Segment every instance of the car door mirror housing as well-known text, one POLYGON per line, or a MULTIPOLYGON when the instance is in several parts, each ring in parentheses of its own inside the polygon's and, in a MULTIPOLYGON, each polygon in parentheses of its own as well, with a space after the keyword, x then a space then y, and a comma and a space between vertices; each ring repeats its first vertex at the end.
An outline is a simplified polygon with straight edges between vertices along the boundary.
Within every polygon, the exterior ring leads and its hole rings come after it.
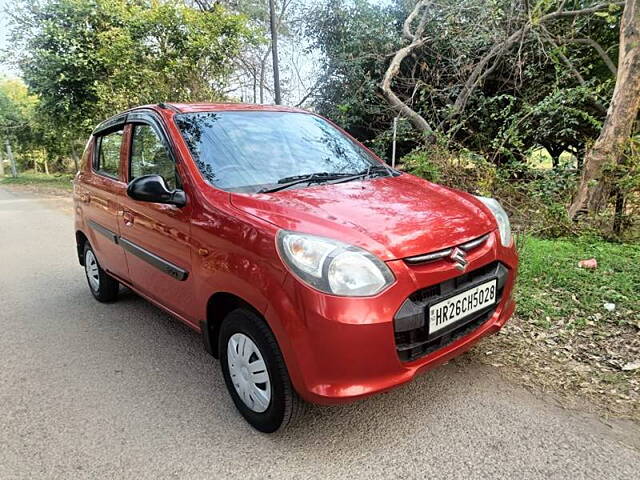
POLYGON ((128 184, 127 191, 128 196, 136 200, 146 202, 167 204, 174 205, 178 207, 183 207, 186 203, 186 195, 184 191, 178 189, 171 191, 168 189, 165 181, 162 176, 154 174, 140 176, 134 179, 128 184))

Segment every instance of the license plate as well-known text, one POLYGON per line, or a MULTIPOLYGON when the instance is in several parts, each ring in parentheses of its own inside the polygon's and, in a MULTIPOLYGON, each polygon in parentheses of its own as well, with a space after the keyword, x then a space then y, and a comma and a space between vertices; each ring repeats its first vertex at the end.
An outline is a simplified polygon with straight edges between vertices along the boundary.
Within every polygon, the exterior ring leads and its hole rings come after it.
POLYGON ((492 280, 479 285, 434 304, 429 307, 429 336, 462 319, 495 303, 497 291, 497 279, 492 280))

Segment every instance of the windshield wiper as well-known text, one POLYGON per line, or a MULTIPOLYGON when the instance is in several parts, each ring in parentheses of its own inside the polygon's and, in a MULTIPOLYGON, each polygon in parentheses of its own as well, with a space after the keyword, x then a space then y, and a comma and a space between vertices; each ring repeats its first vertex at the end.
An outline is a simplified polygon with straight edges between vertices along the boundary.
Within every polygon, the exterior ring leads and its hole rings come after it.
POLYGON ((256 193, 271 193, 286 189, 292 186, 304 183, 318 183, 352 176, 352 173, 338 173, 320 172, 318 173, 285 177, 278 180, 279 185, 269 188, 262 188, 256 193))
POLYGON ((329 177, 344 176, 351 175, 354 173, 346 173, 336 172, 332 173, 328 172, 317 172, 315 173, 305 174, 289 176, 281 178, 276 182, 279 184, 283 184, 288 183, 299 180, 313 179, 317 179, 329 177))
POLYGON ((337 172, 333 173, 325 172, 321 172, 310 174, 285 177, 278 180, 279 185, 269 188, 262 188, 256 193, 271 193, 286 189, 292 186, 304 183, 320 183, 328 181, 340 180, 332 183, 340 183, 370 176, 375 173, 386 173, 390 176, 394 174, 394 170, 384 164, 370 165, 367 169, 356 173, 337 172))
POLYGON ((375 173, 385 173, 389 176, 392 176, 397 172, 386 164, 378 164, 374 165, 371 165, 364 171, 360 173, 364 176, 370 176, 375 173))
POLYGON ((370 165, 367 169, 355 174, 350 175, 343 178, 338 181, 332 183, 336 184, 369 177, 376 173, 385 173, 389 176, 395 176, 396 171, 389 167, 385 165, 370 165))

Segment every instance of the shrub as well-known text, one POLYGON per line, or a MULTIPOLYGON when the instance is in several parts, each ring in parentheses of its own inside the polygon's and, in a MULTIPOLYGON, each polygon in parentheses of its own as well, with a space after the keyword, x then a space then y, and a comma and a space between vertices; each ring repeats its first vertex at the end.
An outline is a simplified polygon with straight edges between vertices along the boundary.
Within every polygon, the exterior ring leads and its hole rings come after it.
POLYGON ((577 227, 569 218, 566 209, 572 194, 577 174, 575 170, 552 170, 532 169, 524 162, 512 162, 499 168, 481 156, 468 151, 452 151, 444 144, 440 142, 433 145, 416 149, 402 158, 401 168, 425 179, 474 194, 498 198, 510 215, 514 231, 518 233, 529 233, 544 237, 553 238, 580 235, 592 232, 593 227, 589 225, 577 227))

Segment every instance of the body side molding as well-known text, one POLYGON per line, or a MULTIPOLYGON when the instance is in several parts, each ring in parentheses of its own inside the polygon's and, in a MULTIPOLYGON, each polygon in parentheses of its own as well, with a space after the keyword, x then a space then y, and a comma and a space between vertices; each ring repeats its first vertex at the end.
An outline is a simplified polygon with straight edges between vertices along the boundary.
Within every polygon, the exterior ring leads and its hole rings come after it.
POLYGON ((87 220, 87 224, 94 230, 109 239, 114 243, 118 244, 118 235, 105 227, 97 223, 92 220, 87 220))
POLYGON ((160 257, 130 241, 120 236, 117 242, 127 251, 174 278, 179 281, 183 281, 187 279, 188 275, 187 271, 160 257))
POLYGON ((114 243, 119 245, 127 251, 141 259, 177 280, 182 281, 186 280, 188 276, 188 271, 168 261, 130 241, 120 236, 103 226, 91 220, 87 220, 87 224, 95 231, 106 237, 114 243))

